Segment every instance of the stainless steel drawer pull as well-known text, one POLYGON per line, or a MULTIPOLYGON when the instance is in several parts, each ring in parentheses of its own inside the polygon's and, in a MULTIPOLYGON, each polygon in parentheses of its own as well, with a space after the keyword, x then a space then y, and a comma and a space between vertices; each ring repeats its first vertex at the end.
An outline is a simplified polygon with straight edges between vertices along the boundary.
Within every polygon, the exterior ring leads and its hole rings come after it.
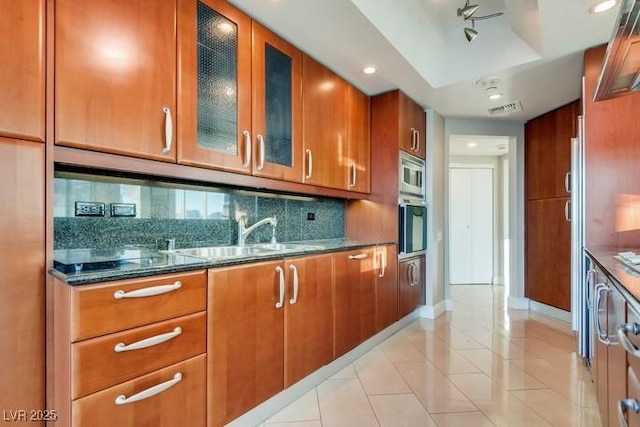
POLYGON ((294 265, 290 265, 290 269, 293 273, 293 298, 290 299, 290 304, 293 305, 297 303, 298 296, 299 290, 299 280, 297 267, 294 265))
POLYGON ((182 333, 182 329, 180 327, 176 327, 172 332, 162 334, 151 337, 126 345, 123 343, 119 343, 115 345, 114 350, 116 353, 122 352, 142 349, 154 346, 170 340, 178 336, 182 333))
POLYGON ((378 276, 379 278, 383 278, 385 276, 386 266, 387 261, 386 258, 386 250, 385 248, 385 252, 380 252, 380 267, 379 271, 380 271, 378 276))
POLYGON ((411 128, 412 137, 411 146, 411 150, 414 151, 416 150, 417 139, 416 136, 417 131, 415 128, 411 128))
POLYGON ((640 325, 636 323, 626 323, 628 324, 623 324, 618 327, 617 334, 619 340, 624 349, 629 353, 634 356, 640 358, 640 351, 629 339, 627 335, 628 333, 632 333, 635 335, 640 335, 640 325))
POLYGON ((348 258, 352 260, 360 260, 365 259, 369 256, 367 254, 361 253, 363 254, 351 255, 348 258))
POLYGON ((169 107, 163 107, 163 111, 165 114, 165 146, 162 150, 163 154, 167 154, 171 151, 173 136, 173 125, 172 120, 171 111, 169 107))
POLYGON ((155 296, 167 293, 181 288, 182 284, 179 280, 174 283, 169 285, 164 285, 146 288, 139 289, 134 291, 126 292, 122 290, 119 290, 114 293, 114 299, 133 298, 139 298, 144 297, 155 296))
POLYGON ((116 405, 122 405, 132 403, 146 399, 154 396, 170 388, 175 385, 182 380, 182 373, 176 373, 172 379, 157 385, 151 387, 127 398, 125 395, 120 395, 116 397, 115 402, 116 405))
MULTIPOLYGON (((607 285, 603 284, 599 284, 596 286, 595 295, 596 296, 595 303, 595 315, 596 331, 598 336, 598 340, 607 346, 611 344, 611 341, 608 335, 602 328, 600 318, 601 305, 603 290, 605 296, 608 295, 609 290, 607 285)), ((605 318, 607 314, 607 306, 605 302, 604 307, 605 318)))
POLYGON ((620 426, 625 427, 629 427, 625 417, 625 413, 630 409, 636 413, 640 413, 640 402, 635 399, 623 399, 618 402, 618 414, 620 426))
POLYGON ((259 171, 263 170, 265 162, 265 154, 266 156, 265 150, 266 150, 264 137, 260 134, 257 137, 259 144, 259 151, 260 149, 259 158, 259 163, 257 167, 259 171))
POLYGON ((313 157, 312 152, 310 149, 306 149, 305 152, 307 156, 307 161, 308 161, 307 165, 308 169, 307 170, 307 174, 305 175, 305 179, 309 179, 312 177, 313 169, 313 157))
POLYGON ((279 266, 276 266, 276 271, 279 275, 279 299, 277 303, 276 301, 275 307, 279 309, 283 307, 284 303, 285 284, 284 273, 283 269, 279 266))

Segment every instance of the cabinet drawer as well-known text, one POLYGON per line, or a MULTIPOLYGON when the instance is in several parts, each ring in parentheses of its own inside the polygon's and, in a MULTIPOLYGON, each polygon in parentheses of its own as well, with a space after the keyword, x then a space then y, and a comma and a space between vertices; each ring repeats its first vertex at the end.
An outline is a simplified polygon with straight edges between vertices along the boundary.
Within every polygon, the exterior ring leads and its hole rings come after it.
POLYGON ((72 398, 75 399, 106 388, 206 352, 206 311, 186 316, 72 344, 73 383, 72 398), (146 345, 140 341, 149 339, 153 342, 161 342, 144 348, 124 350, 120 349, 124 345, 132 347, 135 343, 146 345))
POLYGON ((71 338, 72 342, 107 334, 205 310, 206 306, 206 271, 158 276, 148 278, 125 280, 78 287, 73 289, 71 297, 71 338))
POLYGON ((91 427, 132 427, 137 426, 172 427, 179 426, 200 427, 206 424, 206 355, 201 355, 188 360, 110 388, 73 401, 72 408, 74 426, 91 427), (116 404, 120 395, 130 400, 161 384, 169 387, 156 394, 130 403, 116 404))

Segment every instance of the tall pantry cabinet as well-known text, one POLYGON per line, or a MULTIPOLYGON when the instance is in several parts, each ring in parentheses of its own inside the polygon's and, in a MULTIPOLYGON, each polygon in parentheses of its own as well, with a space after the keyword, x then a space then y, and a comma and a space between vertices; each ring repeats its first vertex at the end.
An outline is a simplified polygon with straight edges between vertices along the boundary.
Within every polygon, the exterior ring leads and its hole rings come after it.
MULTIPOLYGON (((17 411, 24 410, 28 418, 33 411, 46 409, 45 398, 45 217, 45 175, 44 113, 45 109, 44 74, 44 0, 0 0, 0 59, 0 157, 0 237, 0 261, 3 277, 0 288, 0 409, 6 411, 4 419, 18 416, 17 411)), ((37 419, 29 425, 42 425, 42 420, 37 419)))
POLYGON ((578 100, 533 119, 525 124, 525 180, 526 192, 525 259, 526 279, 525 290, 527 298, 567 311, 571 310, 570 255, 571 244, 570 203, 571 139, 577 135, 578 100))

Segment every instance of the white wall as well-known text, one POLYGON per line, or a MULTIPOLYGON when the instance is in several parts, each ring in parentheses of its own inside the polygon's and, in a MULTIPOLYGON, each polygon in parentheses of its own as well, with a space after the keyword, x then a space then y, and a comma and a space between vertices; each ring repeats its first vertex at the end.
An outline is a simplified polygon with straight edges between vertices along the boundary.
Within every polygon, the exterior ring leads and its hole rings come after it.
MULTIPOLYGON (((519 307, 524 299, 524 123, 503 121, 471 119, 446 119, 444 129, 445 165, 449 164, 449 139, 451 135, 469 135, 506 136, 510 137, 509 146, 509 165, 510 173, 509 198, 510 208, 509 212, 510 272, 511 279, 509 284, 510 306, 519 307)), ((447 195, 444 205, 445 231, 448 226, 448 197, 447 195)), ((445 257, 444 284, 449 285, 448 261, 445 257)), ((444 187, 445 195, 448 194, 448 174, 444 175, 444 187)), ((448 251, 447 237, 445 234, 444 253, 448 251)), ((445 297, 449 299, 449 287, 445 285, 445 297)))
POLYGON ((444 135, 445 123, 443 117, 433 110, 428 109, 427 118, 426 189, 426 196, 429 212, 428 225, 428 235, 426 261, 426 309, 421 314, 427 317, 436 317, 444 311, 445 290, 444 281, 445 258, 444 253, 444 239, 445 222, 444 218, 445 210, 445 165, 445 139, 444 135))
POLYGON ((502 256, 502 240, 502 163, 497 156, 493 157, 487 156, 449 156, 449 165, 490 165, 493 171, 493 273, 494 283, 502 284, 501 272, 503 268, 502 256))

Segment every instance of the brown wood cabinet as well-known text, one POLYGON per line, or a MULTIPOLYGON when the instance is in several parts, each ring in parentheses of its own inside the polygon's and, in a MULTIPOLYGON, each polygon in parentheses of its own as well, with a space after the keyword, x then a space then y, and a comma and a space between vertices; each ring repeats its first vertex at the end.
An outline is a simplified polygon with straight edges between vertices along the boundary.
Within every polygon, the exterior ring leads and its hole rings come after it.
POLYGON ((554 198, 550 199, 531 200, 526 202, 525 248, 526 254, 526 274, 525 294, 529 299, 569 311, 571 303, 570 269, 571 261, 571 226, 567 218, 570 205, 570 198, 554 198))
POLYGON ((399 148, 412 154, 422 159, 426 159, 426 116, 423 108, 401 91, 397 91, 399 106, 399 148))
POLYGON ((334 254, 334 358, 338 357, 355 347, 374 334, 375 328, 375 275, 377 271, 374 267, 374 253, 372 248, 365 248, 360 250, 347 251, 334 254))
POLYGON ((419 307, 423 299, 425 281, 424 281, 425 255, 400 261, 398 269, 398 317, 403 318, 419 307))
POLYGON ((332 297, 333 275, 333 258, 332 254, 286 259, 284 267, 287 274, 287 291, 285 301, 285 334, 284 338, 285 358, 285 387, 288 387, 333 360, 333 304, 332 297))
POLYGON ((532 300, 570 311, 571 300, 571 268, 570 253, 571 247, 570 202, 571 139, 577 136, 578 100, 529 121, 525 124, 525 177, 527 201, 525 223, 525 268, 526 272, 525 295, 532 300))
POLYGON ((208 349, 209 426, 222 426, 331 361, 333 357, 332 300, 333 256, 329 254, 254 264, 210 270, 208 349))
POLYGON ((577 137, 577 118, 579 114, 579 104, 577 100, 567 105, 528 121, 525 125, 525 160, 526 192, 527 200, 558 197, 567 197, 570 189, 571 156, 571 138, 577 137))
POLYGON ((45 0, 26 0, 20 1, 0 0, 0 58, 3 58, 0 70, 0 136, 44 142, 45 136, 45 0))
MULTIPOLYGON (((627 393, 624 398, 633 399, 640 404, 640 358, 639 358, 632 354, 627 353, 627 364, 628 368, 627 375, 627 393)), ((627 410, 627 419, 629 427, 640 427, 640 412, 636 412, 632 409, 627 410)), ((627 304, 627 323, 632 325, 635 323, 640 325, 640 316, 636 310, 632 308, 631 304, 627 304)), ((632 333, 625 334, 636 348, 640 348, 640 335, 636 335, 632 333)), ((620 405, 617 401, 615 405, 620 405)))
POLYGON ((305 166, 304 183, 335 188, 343 188, 348 181, 347 175, 349 159, 348 126, 349 84, 326 67, 309 56, 303 55, 303 132, 305 156, 305 166))
POLYGON ((137 378, 77 400, 73 402, 73 426, 91 427, 130 426, 156 426, 160 427, 187 426, 205 426, 206 420, 206 355, 198 356, 146 375, 137 378), (116 403, 122 400, 150 390, 159 385, 163 385, 168 388, 151 397, 130 403, 116 403))
POLYGON ((179 61, 178 102, 180 119, 178 123, 178 162, 295 182, 302 182, 302 52, 259 24, 224 0, 179 0, 178 29, 178 51, 179 61))
POLYGON ((53 281, 52 308, 48 322, 53 326, 48 350, 49 364, 52 368, 51 377, 51 404, 59 412, 58 424, 73 426, 96 426, 111 425, 115 420, 125 426, 140 425, 171 425, 180 416, 194 426, 205 426, 205 377, 204 354, 206 350, 206 322, 204 309, 206 305, 205 270, 191 272, 109 282, 92 285, 70 286, 58 280, 53 281))
POLYGON ((81 0, 58 0, 55 4, 55 67, 54 71, 55 89, 55 144, 174 162, 176 155, 173 133, 176 117, 176 1, 151 2, 140 0, 121 2, 99 0, 88 2, 81 0))
POLYGON ((0 345, 0 394, 3 410, 47 410, 45 401, 45 147, 43 143, 0 138, 0 197, 3 202, 0 206, 0 250, 2 262, 3 282, 0 288, 0 345))
POLYGON ((349 108, 348 133, 349 153, 348 157, 349 161, 348 166, 348 182, 345 188, 352 191, 356 191, 366 193, 370 192, 370 97, 350 84, 349 89, 349 108))
POLYGON ((388 245, 375 248, 375 267, 376 271, 375 288, 375 319, 376 331, 377 333, 398 320, 398 258, 396 245, 388 245))

